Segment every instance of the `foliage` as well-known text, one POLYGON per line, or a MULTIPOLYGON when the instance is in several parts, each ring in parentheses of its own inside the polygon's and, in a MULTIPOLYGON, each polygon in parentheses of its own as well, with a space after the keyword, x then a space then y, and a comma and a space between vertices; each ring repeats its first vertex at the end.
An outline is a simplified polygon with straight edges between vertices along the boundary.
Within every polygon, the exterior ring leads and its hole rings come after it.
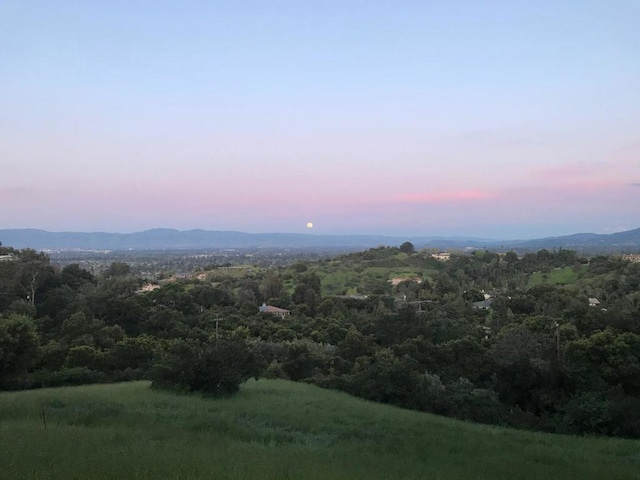
POLYGON ((20 379, 37 360, 39 352, 38 338, 32 321, 26 317, 20 316, 14 314, 6 318, 0 317, 0 388, 12 387, 21 385, 20 379))
POLYGON ((161 350, 152 371, 153 387, 173 390, 198 392, 215 395, 235 393, 239 388, 240 384, 252 377, 257 377, 263 368, 255 352, 251 350, 247 344, 238 338, 222 340, 213 344, 200 342, 192 340, 171 340, 165 349, 161 350))
POLYGON ((179 278, 168 275, 153 279, 154 289, 125 262, 114 262, 101 274, 94 275, 75 264, 57 268, 44 253, 0 247, 12 260, 0 263, 0 389, 10 389, 151 378, 155 387, 217 395, 234 393, 247 378, 261 375, 313 383, 373 400, 469 420, 564 433, 639 436, 640 364, 640 266, 612 257, 583 258, 569 250, 498 254, 494 252, 453 253, 448 261, 440 261, 406 243, 397 248, 386 246, 313 262, 301 261, 267 269, 215 267, 179 278), (261 302, 282 308, 281 314, 259 312, 261 302), (590 306, 590 298, 598 298, 600 303, 590 306))
POLYGON ((414 245, 410 242, 406 242, 402 243, 399 248, 400 251, 404 253, 411 254, 415 253, 415 249, 414 245))

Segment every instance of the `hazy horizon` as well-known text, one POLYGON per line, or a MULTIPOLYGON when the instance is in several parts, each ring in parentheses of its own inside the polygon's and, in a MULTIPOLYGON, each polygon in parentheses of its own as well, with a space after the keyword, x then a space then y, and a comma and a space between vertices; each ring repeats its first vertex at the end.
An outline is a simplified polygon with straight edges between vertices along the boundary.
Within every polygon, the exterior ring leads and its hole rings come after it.
MULTIPOLYGON (((26 227, 22 229, 6 229, 9 230, 33 230, 56 234, 92 234, 123 235, 143 233, 151 231, 162 230, 169 230, 181 232, 198 231, 235 234, 266 235, 310 235, 315 236, 376 237, 401 238, 408 240, 423 238, 462 239, 466 239, 472 241, 485 241, 489 242, 510 241, 516 241, 520 240, 524 241, 558 237, 562 237, 566 235, 535 235, 528 237, 521 236, 485 237, 473 235, 437 234, 432 234, 414 235, 395 232, 383 233, 347 233, 343 234, 339 233, 332 234, 326 233, 318 233, 309 228, 304 232, 294 231, 290 232, 276 231, 269 231, 253 232, 237 230, 218 230, 194 228, 192 229, 177 229, 169 227, 156 227, 142 230, 122 231, 87 230, 88 231, 72 230, 49 230, 32 227, 26 227)), ((597 232, 572 232, 567 235, 596 233, 597 232)), ((640 229, 639 227, 630 230, 640 229)))
POLYGON ((367 234, 402 236, 460 236, 505 239, 537 238, 578 233, 610 233, 638 228, 640 197, 640 34, 640 3, 622 0, 607 2, 412 2, 213 2, 195 1, 177 4, 114 1, 107 4, 42 1, 35 4, 10 0, 0 4, 0 83, 4 93, 0 106, 0 228, 38 228, 51 231, 135 232, 155 228, 226 230, 253 233, 367 234))

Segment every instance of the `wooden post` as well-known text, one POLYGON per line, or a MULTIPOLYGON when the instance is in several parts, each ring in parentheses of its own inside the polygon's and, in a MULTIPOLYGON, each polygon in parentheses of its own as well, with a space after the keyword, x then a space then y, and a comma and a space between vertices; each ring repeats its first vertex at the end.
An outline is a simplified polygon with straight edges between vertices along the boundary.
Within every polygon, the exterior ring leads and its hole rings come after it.
POLYGON ((45 405, 41 404, 41 413, 43 422, 44 430, 47 430, 46 416, 44 406, 45 405))

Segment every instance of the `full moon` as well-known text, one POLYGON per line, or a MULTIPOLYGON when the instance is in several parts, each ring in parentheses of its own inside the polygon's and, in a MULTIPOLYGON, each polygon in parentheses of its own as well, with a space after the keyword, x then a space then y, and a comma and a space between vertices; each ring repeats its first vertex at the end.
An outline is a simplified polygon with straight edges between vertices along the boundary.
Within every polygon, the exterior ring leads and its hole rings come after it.
POLYGON ((308 222, 306 225, 307 228, 309 229, 313 228, 313 224, 312 222, 308 222))

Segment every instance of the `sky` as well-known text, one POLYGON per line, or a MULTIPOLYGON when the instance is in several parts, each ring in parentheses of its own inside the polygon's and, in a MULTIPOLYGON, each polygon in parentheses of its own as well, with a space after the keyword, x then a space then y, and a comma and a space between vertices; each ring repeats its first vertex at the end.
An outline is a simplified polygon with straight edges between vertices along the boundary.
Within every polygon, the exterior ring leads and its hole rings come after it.
POLYGON ((581 232, 609 233, 640 227, 640 1, 634 0, 482 0, 360 1, 350 0, 140 1, 0 0, 0 228, 41 228, 46 230, 127 232, 163 228, 323 234, 442 235, 505 239, 532 238, 581 232))

